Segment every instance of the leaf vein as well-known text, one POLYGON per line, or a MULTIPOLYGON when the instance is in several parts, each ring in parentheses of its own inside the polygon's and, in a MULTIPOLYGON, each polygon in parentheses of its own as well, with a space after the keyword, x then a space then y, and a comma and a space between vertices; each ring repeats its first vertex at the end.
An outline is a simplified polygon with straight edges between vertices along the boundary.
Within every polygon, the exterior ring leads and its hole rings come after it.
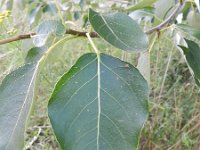
POLYGON ((112 150, 114 150, 111 144, 100 134, 100 136, 105 142, 106 143, 108 144, 111 149, 112 150))
POLYGON ((92 81, 97 77, 97 74, 95 75, 89 80, 83 84, 74 92, 66 103, 65 102, 64 108, 66 108, 71 101, 74 95, 76 95, 78 91, 80 91, 84 86, 88 84, 92 81))
POLYGON ((107 26, 109 30, 113 33, 114 37, 120 41, 123 45, 130 49, 132 48, 129 46, 119 38, 108 24, 105 18, 101 15, 100 15, 104 22, 107 26))
MULTIPOLYGON (((124 142, 124 143, 127 147, 127 144, 125 140, 125 136, 123 134, 120 130, 116 123, 109 117, 105 114, 103 113, 101 113, 101 115, 108 119, 115 127, 119 133, 124 142)), ((126 149, 126 148, 125 147, 125 149, 126 149)))
POLYGON ((69 126, 70 127, 66 130, 69 130, 71 127, 79 117, 84 110, 98 98, 96 96, 92 101, 85 105, 77 115, 73 120, 69 126))
POLYGON ((118 104, 119 104, 126 114, 129 120, 131 120, 131 118, 128 114, 125 108, 119 101, 120 100, 118 100, 112 95, 104 89, 102 87, 101 89, 110 97, 118 104))

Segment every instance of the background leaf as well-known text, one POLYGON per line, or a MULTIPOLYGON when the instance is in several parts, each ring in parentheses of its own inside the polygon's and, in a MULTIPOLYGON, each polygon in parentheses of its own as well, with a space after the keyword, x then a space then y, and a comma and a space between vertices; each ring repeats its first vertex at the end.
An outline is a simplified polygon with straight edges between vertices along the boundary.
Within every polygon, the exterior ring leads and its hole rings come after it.
POLYGON ((57 36, 61 36, 65 34, 65 27, 60 21, 54 20, 47 20, 49 21, 45 21, 39 25, 37 30, 36 32, 37 34, 33 36, 32 35, 33 41, 33 43, 37 46, 35 47, 40 47, 44 45, 45 44, 48 37, 50 33, 52 33, 56 35, 57 36))
POLYGON ((41 9, 41 5, 37 5, 39 6, 35 6, 30 12, 28 16, 29 21, 30 25, 34 23, 38 15, 40 18, 41 16, 39 16, 40 9, 41 9))
POLYGON ((147 35, 143 32, 137 23, 127 15, 122 13, 116 13, 112 14, 104 15, 99 14, 91 9, 89 11, 89 20, 92 26, 97 33, 105 40, 112 45, 120 49, 128 51, 139 51, 146 50, 148 46, 148 39, 147 35))
POLYGON ((155 19, 154 25, 158 25, 159 24, 169 16, 175 8, 174 5, 175 7, 175 0, 167 0, 167 3, 166 0, 158 0, 155 4, 155 15, 159 18, 161 18, 156 20, 155 19))
POLYGON ((129 11, 133 11, 147 7, 151 7, 157 0, 143 0, 141 1, 135 5, 133 6, 128 7, 126 10, 129 11))
POLYGON ((0 86, 0 141, 0 149, 3 150, 21 150, 23 149, 24 141, 24 135, 26 123, 28 116, 31 107, 34 94, 34 88, 38 65, 35 65, 38 63, 34 63, 30 64, 27 64, 21 67, 7 75, 0 86))
POLYGON ((137 147, 140 131, 147 118, 148 112, 147 100, 148 98, 148 88, 147 83, 137 69, 135 69, 132 65, 108 55, 100 54, 99 61, 96 54, 90 53, 82 56, 70 70, 69 72, 64 75, 57 84, 49 102, 48 108, 50 120, 57 138, 63 150, 93 150, 97 149, 118 150, 133 150, 137 147))
POLYGON ((196 79, 197 82, 198 80, 197 84, 200 80, 200 49, 199 45, 194 42, 190 40, 185 39, 186 42, 188 46, 188 48, 187 48, 183 46, 179 46, 183 51, 186 57, 186 59, 189 65, 193 71, 194 73, 194 75, 196 79))
POLYGON ((140 53, 140 55, 138 59, 138 61, 137 68, 146 80, 147 80, 150 86, 150 69, 151 71, 150 66, 150 53, 147 51, 148 52, 140 53))
POLYGON ((135 11, 129 14, 129 16, 135 20, 136 20, 146 17, 153 18, 155 16, 154 13, 154 8, 152 7, 146 7, 146 8, 138 10, 135 11))
POLYGON ((176 28, 185 34, 186 34, 187 37, 188 33, 191 37, 192 36, 197 39, 200 40, 200 30, 191 26, 184 24, 178 24, 177 23, 176 28))
POLYGON ((26 60, 26 63, 36 62, 37 61, 41 58, 44 53, 45 49, 44 47, 34 47, 30 49, 27 54, 26 58, 25 62, 26 60))
POLYGON ((50 2, 46 4, 47 5, 43 8, 43 12, 46 12, 50 14, 51 15, 56 15, 57 11, 56 4, 55 3, 50 1, 50 2))
POLYGON ((200 30, 200 13, 196 10, 191 10, 188 15, 187 18, 188 24, 191 26, 200 30))

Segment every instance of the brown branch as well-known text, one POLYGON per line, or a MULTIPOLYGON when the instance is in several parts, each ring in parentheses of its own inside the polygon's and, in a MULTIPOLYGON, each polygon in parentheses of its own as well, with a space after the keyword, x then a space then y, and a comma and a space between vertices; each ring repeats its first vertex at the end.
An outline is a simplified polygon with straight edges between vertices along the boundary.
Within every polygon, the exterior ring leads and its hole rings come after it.
MULTIPOLYGON (((74 35, 79 36, 87 37, 86 34, 87 32, 78 31, 71 29, 70 29, 66 31, 66 34, 74 35)), ((95 32, 90 32, 90 36, 93 38, 99 37, 97 33, 95 32)))
POLYGON ((27 34, 23 34, 16 36, 12 37, 0 40, 0 45, 12 42, 24 39, 28 39, 32 37, 30 36, 37 34, 35 33, 25 33, 27 34))
MULTIPOLYGON (((147 34, 151 34, 156 31, 158 32, 164 27, 169 24, 171 20, 173 20, 176 16, 181 10, 183 7, 184 3, 181 2, 183 1, 180 1, 177 7, 170 16, 159 25, 145 32, 147 34)), ((31 38, 31 36, 36 35, 36 33, 27 33, 23 34, 16 36, 0 40, 0 45, 12 42, 31 38)), ((87 37, 86 34, 88 32, 77 31, 72 29, 68 29, 66 32, 66 34, 74 35, 78 36, 87 37)), ((90 32, 90 36, 93 38, 99 37, 98 33, 94 32, 90 32)))
MULTIPOLYGON (((37 34, 33 32, 31 33, 29 33, 21 34, 17 36, 15 36, 8 38, 0 40, 0 45, 13 42, 16 41, 22 40, 24 39, 28 39, 37 34)), ((67 34, 78 36, 86 37, 86 33, 88 32, 77 31, 72 29, 70 29, 66 31, 66 35, 67 34)), ((93 38, 99 37, 97 33, 95 32, 90 32, 90 36, 93 38)))
POLYGON ((153 29, 148 30, 144 33, 149 34, 150 34, 156 31, 158 31, 158 32, 164 27, 170 23, 177 15, 183 8, 183 5, 185 5, 181 2, 179 2, 177 7, 172 13, 169 17, 160 24, 158 26, 151 28, 153 29))

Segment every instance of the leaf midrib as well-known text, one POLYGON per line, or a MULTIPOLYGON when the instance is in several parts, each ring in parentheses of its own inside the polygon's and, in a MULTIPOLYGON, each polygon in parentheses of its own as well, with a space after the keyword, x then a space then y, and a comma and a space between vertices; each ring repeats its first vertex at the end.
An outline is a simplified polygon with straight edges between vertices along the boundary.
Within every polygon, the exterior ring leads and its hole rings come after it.
POLYGON ((34 84, 33 81, 34 83, 35 76, 37 72, 37 69, 39 65, 39 63, 37 64, 32 77, 30 82, 30 86, 29 84, 25 98, 25 100, 20 110, 20 112, 18 116, 18 118, 15 125, 9 138, 9 140, 5 148, 6 150, 7 148, 10 144, 11 141, 10 141, 12 138, 14 134, 14 132, 16 129, 18 125, 18 123, 21 117, 22 113, 22 111, 27 101, 29 93, 30 92, 32 83, 34 84))
MULTIPOLYGON (((96 74, 93 76, 86 82, 83 85, 92 79, 96 79, 95 78, 97 75, 98 84, 97 88, 98 92, 97 93, 97 97, 93 99, 90 103, 86 104, 80 111, 73 121, 72 121, 67 130, 71 129, 70 128, 74 123, 78 117, 85 108, 86 107, 97 99, 98 101, 98 106, 97 121, 97 126, 88 132, 87 132, 83 135, 85 136, 89 133, 94 131, 96 128, 97 136, 96 141, 97 146, 97 150, 99 150, 99 141, 101 136, 100 129, 100 123, 101 115, 106 117, 106 118, 112 122, 112 123, 116 128, 120 135, 122 140, 123 140, 126 147, 127 147, 127 142, 126 144, 125 138, 123 134, 118 126, 115 122, 105 114, 101 112, 101 90, 103 90, 100 83, 101 82, 100 80, 101 76, 100 71, 103 66, 107 68, 109 72, 114 74, 115 76, 119 77, 122 82, 127 85, 130 89, 132 89, 128 83, 119 75, 115 72, 109 67, 101 61, 100 57, 96 57, 98 58, 93 59, 89 62, 80 70, 68 80, 68 81, 74 77, 89 66, 89 64, 90 64, 96 60, 97 62, 97 74, 96 74), (102 67, 101 66, 102 64, 102 67)), ((125 108, 119 102, 115 102, 118 103, 125 111, 125 108)), ((112 96, 108 94, 111 98, 116 98, 112 96)), ((127 113, 126 114, 129 119, 130 119, 130 115, 129 117, 127 113)), ((83 136, 77 140, 78 142, 82 137, 83 136)), ((66 142, 65 144, 67 144, 66 142)), ((66 108, 66 105, 65 106, 66 108)))
POLYGON ((101 93, 100 94, 101 88, 100 90, 101 86, 101 83, 100 85, 101 81, 101 72, 100 74, 101 69, 100 67, 101 57, 99 53, 97 55, 97 74, 98 80, 97 78, 98 82, 98 85, 97 89, 98 87, 97 91, 98 89, 97 95, 98 93, 97 97, 98 101, 98 109, 97 124, 97 150, 99 150, 99 144, 100 130, 100 124, 101 110, 101 95, 100 97, 101 93))
POLYGON ((105 24, 107 25, 108 29, 112 32, 116 39, 117 39, 125 46, 129 49, 131 49, 128 45, 119 38, 108 24, 106 20, 103 16, 104 15, 100 15, 100 16, 105 24))

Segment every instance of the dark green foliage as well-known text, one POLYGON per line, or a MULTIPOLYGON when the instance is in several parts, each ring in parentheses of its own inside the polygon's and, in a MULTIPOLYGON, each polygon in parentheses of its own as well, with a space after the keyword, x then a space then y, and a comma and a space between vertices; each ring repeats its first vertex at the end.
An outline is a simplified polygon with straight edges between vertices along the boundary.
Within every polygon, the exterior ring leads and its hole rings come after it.
POLYGON ((64 74, 56 86, 49 102, 48 108, 50 120, 57 138, 63 150, 92 150, 96 149, 103 150, 107 149, 108 150, 114 149, 115 150, 135 150, 137 147, 140 131, 144 123, 147 118, 148 112, 147 99, 148 101, 148 85, 137 69, 136 69, 130 64, 108 55, 104 54, 100 54, 99 59, 95 54, 91 53, 82 56, 70 70, 68 73, 64 74))
POLYGON ((188 48, 184 47, 185 46, 180 46, 184 53, 187 61, 192 70, 193 70, 195 78, 197 82, 197 84, 199 84, 200 76, 200 48, 198 44, 190 40, 185 39, 186 42, 188 46, 188 48))
POLYGON ((97 33, 105 40, 112 45, 120 49, 128 51, 135 51, 139 52, 143 50, 147 50, 148 44, 148 39, 147 35, 143 32, 137 23, 124 13, 116 13, 105 15, 100 14, 90 9, 89 12, 89 20, 92 26, 97 33))

